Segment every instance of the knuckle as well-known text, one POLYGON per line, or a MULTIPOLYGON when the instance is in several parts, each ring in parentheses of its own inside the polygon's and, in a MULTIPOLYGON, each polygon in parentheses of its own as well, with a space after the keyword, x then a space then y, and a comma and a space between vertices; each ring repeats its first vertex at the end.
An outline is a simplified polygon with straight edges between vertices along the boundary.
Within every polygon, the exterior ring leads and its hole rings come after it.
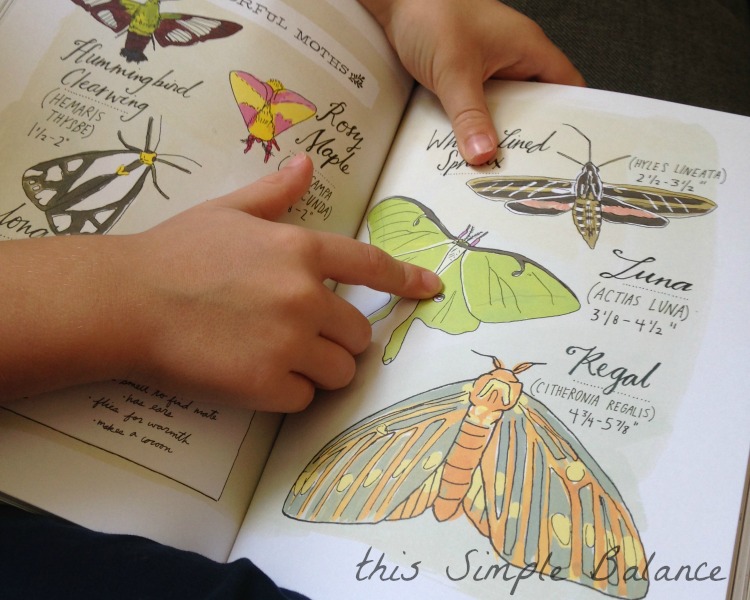
POLYGON ((455 130, 456 129, 469 131, 484 126, 487 120, 487 114, 482 108, 474 106, 467 106, 460 110, 454 117, 453 121, 455 130))
POLYGON ((356 371, 356 363, 354 357, 348 353, 343 353, 336 370, 336 377, 334 383, 333 381, 332 389, 336 389, 344 387, 351 383, 356 371))
POLYGON ((278 232, 279 237, 276 241, 280 246, 290 253, 303 256, 307 256, 318 251, 315 236, 309 235, 309 231, 296 227, 283 227, 278 232))
POLYGON ((526 22, 526 26, 528 30, 528 35, 532 36, 538 40, 548 40, 547 36, 543 29, 539 24, 529 18, 526 22))
MULTIPOLYGON (((285 298, 285 307, 290 311, 288 314, 296 315, 297 321, 306 315, 315 321, 320 320, 320 315, 325 313, 326 307, 324 288, 321 283, 313 279, 303 279, 289 285, 288 293, 285 298)), ((290 331, 292 335, 299 335, 299 331, 290 331)))
POLYGON ((342 388, 348 385, 354 377, 356 370, 356 362, 353 356, 347 351, 343 349, 339 349, 338 351, 328 356, 326 369, 324 373, 320 373, 317 379, 316 383, 321 390, 334 390, 342 388))
POLYGON ((280 321, 284 322, 283 326, 278 327, 279 331, 275 332, 276 337, 286 334, 294 336, 301 334, 295 327, 301 325, 306 317, 316 322, 320 320, 320 315, 325 314, 327 306, 326 299, 326 289, 321 282, 312 277, 286 278, 282 283, 283 288, 276 298, 277 304, 275 312, 280 321))
POLYGON ((293 413, 300 412, 307 408, 312 402, 314 398, 316 389, 313 383, 308 380, 300 383, 299 388, 293 396, 284 400, 283 412, 293 413))
POLYGON ((372 338, 372 328, 368 320, 363 316, 354 329, 353 336, 352 347, 351 345, 352 354, 357 355, 365 351, 370 345, 372 338))

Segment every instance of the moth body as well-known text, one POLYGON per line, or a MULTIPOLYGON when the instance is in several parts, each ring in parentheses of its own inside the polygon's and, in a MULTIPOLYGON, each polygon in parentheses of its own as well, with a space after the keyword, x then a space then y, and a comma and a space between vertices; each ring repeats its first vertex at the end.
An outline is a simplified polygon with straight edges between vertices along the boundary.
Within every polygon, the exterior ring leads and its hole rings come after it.
POLYGON ((144 4, 136 8, 132 16, 128 31, 137 35, 143 36, 150 38, 158 27, 160 22, 160 15, 159 0, 147 0, 144 4))

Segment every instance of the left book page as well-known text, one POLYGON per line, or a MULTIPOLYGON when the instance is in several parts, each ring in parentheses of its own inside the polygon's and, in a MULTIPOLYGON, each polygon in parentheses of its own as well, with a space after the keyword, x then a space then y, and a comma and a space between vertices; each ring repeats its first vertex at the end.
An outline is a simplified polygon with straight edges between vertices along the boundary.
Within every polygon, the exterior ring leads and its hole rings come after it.
MULTIPOLYGON (((411 91, 411 81, 402 71, 380 29, 358 3, 196 0, 163 7, 158 0, 101 2, 77 0, 50 3, 36 0, 2 4, 0 31, 4 84, 0 93, 0 132, 6 149, 0 171, 0 240, 75 234, 125 234, 141 231, 195 204, 230 191, 278 169, 296 152, 307 151, 315 166, 313 186, 285 218, 292 223, 354 236, 411 91)), ((226 558, 279 425, 276 417, 212 405, 210 398, 185 398, 142 381, 117 380, 13 402, 0 411, 0 493, 97 529, 139 533, 220 559, 226 558)), ((2 340, 1 344, 28 343, 21 340, 2 340)))

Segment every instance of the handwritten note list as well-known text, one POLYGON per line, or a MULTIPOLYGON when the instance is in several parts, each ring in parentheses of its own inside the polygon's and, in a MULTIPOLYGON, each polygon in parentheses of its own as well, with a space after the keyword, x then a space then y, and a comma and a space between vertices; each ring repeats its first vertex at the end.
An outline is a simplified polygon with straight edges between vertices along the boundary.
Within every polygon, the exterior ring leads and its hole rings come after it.
POLYGON ((62 396, 43 396, 22 400, 8 407, 12 412, 41 423, 54 430, 150 469, 214 499, 220 497, 238 451, 251 423, 254 413, 180 397, 146 384, 123 380, 119 380, 68 390, 62 396))

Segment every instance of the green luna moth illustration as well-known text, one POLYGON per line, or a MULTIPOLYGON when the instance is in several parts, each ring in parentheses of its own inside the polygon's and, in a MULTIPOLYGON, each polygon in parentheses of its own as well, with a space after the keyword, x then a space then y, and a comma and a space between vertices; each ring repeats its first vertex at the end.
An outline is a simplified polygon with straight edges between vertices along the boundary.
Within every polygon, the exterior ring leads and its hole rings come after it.
MULTIPOLYGON (((477 246, 486 232, 476 232, 471 225, 458 236, 450 234, 433 211, 414 199, 403 197, 391 197, 377 204, 370 212, 367 220, 371 243, 400 260, 427 268, 439 274, 443 282, 443 291, 434 298, 417 302, 412 312, 392 333, 382 359, 386 365, 395 359, 412 324, 418 320, 432 328, 454 335, 475 331, 481 323, 501 323, 568 314, 579 309, 580 305, 574 293, 561 281, 539 264, 519 254, 491 248, 477 246)), ((388 316, 402 297, 392 296, 384 306, 369 316, 370 323, 374 324, 388 316)))

